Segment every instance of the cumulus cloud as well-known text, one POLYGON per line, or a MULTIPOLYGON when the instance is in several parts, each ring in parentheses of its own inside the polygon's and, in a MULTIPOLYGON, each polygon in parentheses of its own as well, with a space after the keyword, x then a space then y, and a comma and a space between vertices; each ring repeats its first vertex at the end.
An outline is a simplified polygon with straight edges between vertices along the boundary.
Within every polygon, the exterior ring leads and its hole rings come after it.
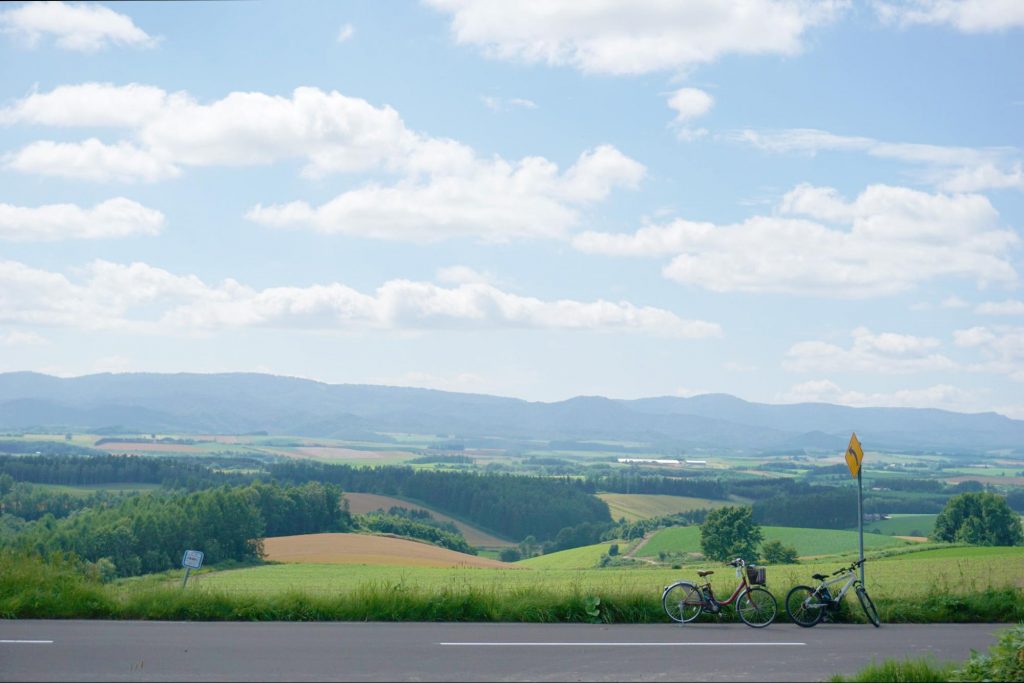
POLYGON ((714 103, 713 97, 704 91, 696 88, 682 88, 672 93, 668 100, 668 106, 677 113, 672 123, 680 140, 688 141, 707 135, 707 128, 695 128, 690 125, 693 120, 706 114, 712 107, 714 103))
POLYGON ((792 403, 823 402, 858 407, 908 407, 919 408, 926 407, 953 410, 965 410, 976 403, 977 397, 971 392, 946 384, 940 384, 922 388, 897 390, 892 392, 863 392, 844 389, 833 381, 826 379, 810 381, 795 385, 789 390, 780 394, 777 398, 780 402, 792 403))
POLYGON ((575 205, 602 199, 616 186, 634 187, 644 175, 644 167, 610 146, 603 146, 581 155, 575 164, 561 173, 556 165, 540 157, 527 157, 514 164, 501 160, 467 159, 467 165, 454 173, 440 171, 428 174, 421 180, 408 179, 390 187, 371 184, 349 191, 318 207, 300 201, 282 205, 257 206, 248 212, 247 218, 263 225, 281 228, 309 228, 322 233, 338 233, 385 239, 430 242, 455 237, 470 237, 489 242, 500 242, 515 238, 553 238, 562 236, 580 220, 575 205))
POLYGON ((1024 26, 1024 4, 1013 0, 904 0, 900 3, 884 2, 876 2, 875 7, 878 15, 884 23, 893 24, 903 27, 914 25, 946 25, 965 33, 983 33, 1000 31, 1024 26))
POLYGON ((984 302, 975 307, 975 312, 984 315, 999 315, 1003 316, 1024 315, 1024 301, 1009 299, 1001 302, 984 302))
POLYGON ((502 111, 512 107, 527 109, 537 109, 537 104, 533 101, 526 98, 501 98, 493 96, 482 96, 481 100, 485 106, 493 111, 502 111))
POLYGON ((941 277, 973 278, 980 286, 996 283, 1012 283, 1018 278, 1009 254, 1021 241, 1014 231, 999 227, 997 213, 985 196, 970 194, 933 194, 887 185, 871 185, 852 201, 846 201, 835 189, 800 185, 787 194, 778 206, 779 215, 755 216, 737 224, 720 225, 682 220, 644 227, 631 234, 581 232, 572 242, 581 251, 613 255, 674 256, 662 273, 670 279, 716 291, 773 291, 844 297, 866 297, 906 290, 919 283, 941 277))
POLYGON ((100 51, 112 45, 147 48, 155 46, 158 41, 136 26, 130 17, 112 10, 102 5, 92 3, 28 2, 16 8, 0 13, 0 30, 34 47, 45 37, 52 37, 57 47, 67 50, 90 53, 100 51))
POLYGON ((437 280, 444 283, 455 284, 480 283, 492 283, 494 279, 490 274, 481 272, 473 268, 462 265, 457 265, 438 269, 436 276, 437 280))
POLYGON ((993 372, 1007 376, 1016 381, 1024 381, 1024 327, 1004 326, 976 326, 971 328, 954 331, 954 339, 957 346, 976 349, 982 354, 984 361, 971 367, 975 370, 993 372))
POLYGON ((922 179, 941 190, 951 192, 973 192, 991 189, 1024 189, 1024 171, 1018 158, 1020 151, 1008 147, 979 148, 886 142, 867 137, 840 135, 816 129, 792 129, 763 131, 744 129, 725 134, 725 138, 774 153, 793 153, 814 155, 820 152, 858 152, 881 158, 890 159, 923 166, 922 179))
POLYGON ((382 329, 543 329, 624 332, 679 338, 703 338, 721 335, 718 324, 697 320, 686 320, 665 309, 635 305, 628 302, 556 300, 548 301, 509 293, 487 283, 464 283, 451 287, 399 279, 387 281, 372 293, 364 293, 340 283, 255 289, 229 279, 213 286, 192 275, 178 275, 144 263, 120 264, 97 260, 72 276, 36 269, 14 261, 0 261, 0 319, 1 323, 67 326, 83 329, 110 329, 169 333, 213 331, 226 328, 261 327, 347 331, 382 329))
POLYGON ((138 148, 133 143, 125 142, 107 145, 94 137, 81 142, 60 143, 48 141, 37 141, 5 157, 6 167, 24 173, 103 182, 116 181, 129 183, 137 181, 153 182, 178 176, 181 172, 177 167, 148 150, 138 148))
POLYGON ((49 345, 49 340, 42 336, 33 332, 16 330, 4 333, 0 333, 0 345, 11 347, 22 346, 42 346, 49 345))
POLYGON ((586 72, 617 74, 639 74, 662 70, 682 70, 732 54, 795 54, 801 50, 804 34, 812 27, 832 20, 849 4, 841 0, 692 0, 686 3, 639 0, 630 3, 580 2, 573 0, 530 0, 513 4, 499 0, 428 0, 428 4, 451 16, 451 27, 457 43, 476 46, 490 57, 520 62, 570 66, 586 72))
POLYGON ((32 94, 0 110, 0 123, 61 126, 107 126, 125 130, 130 137, 111 145, 93 137, 81 142, 34 142, 4 158, 5 167, 23 172, 100 181, 155 181, 177 176, 186 166, 254 166, 296 159, 306 162, 301 173, 315 179, 332 173, 371 172, 389 177, 388 182, 374 181, 348 191, 317 207, 302 201, 252 207, 247 216, 260 224, 389 239, 429 242, 461 235, 498 242, 521 237, 559 237, 578 222, 580 206, 602 200, 616 187, 635 188, 647 172, 644 166, 608 144, 583 152, 572 166, 561 171, 555 163, 538 155, 510 161, 497 156, 482 159, 471 147, 451 139, 430 137, 408 129, 394 108, 374 106, 364 100, 309 87, 296 88, 289 98, 256 92, 234 92, 206 105, 183 92, 169 93, 150 86, 89 83, 32 94))
POLYGON ((52 241, 66 239, 99 239, 140 235, 156 235, 162 230, 165 219, 162 213, 125 198, 119 197, 98 204, 91 208, 85 208, 72 204, 55 204, 36 207, 23 207, 0 202, 0 239, 15 241, 52 241))
POLYGON ((909 373, 954 369, 957 365, 947 357, 934 351, 942 344, 938 339, 893 333, 874 333, 864 327, 859 327, 852 331, 852 346, 845 348, 822 341, 805 341, 795 344, 788 350, 783 365, 787 370, 801 372, 858 371, 882 373, 909 373))

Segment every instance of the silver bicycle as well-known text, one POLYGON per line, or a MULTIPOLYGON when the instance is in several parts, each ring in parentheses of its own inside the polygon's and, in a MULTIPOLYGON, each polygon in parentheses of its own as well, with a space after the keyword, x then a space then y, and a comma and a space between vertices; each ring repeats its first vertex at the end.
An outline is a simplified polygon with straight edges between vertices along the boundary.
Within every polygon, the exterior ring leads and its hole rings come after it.
POLYGON ((865 560, 859 560, 847 567, 840 568, 831 575, 838 578, 831 578, 822 574, 815 574, 811 577, 820 582, 816 588, 804 585, 799 585, 791 589, 787 595, 785 603, 787 613, 792 621, 802 627, 813 627, 824 619, 827 613, 838 609, 848 591, 853 588, 869 622, 876 627, 881 626, 877 610, 856 572, 865 560), (845 581, 845 584, 836 592, 831 591, 832 587, 845 581))

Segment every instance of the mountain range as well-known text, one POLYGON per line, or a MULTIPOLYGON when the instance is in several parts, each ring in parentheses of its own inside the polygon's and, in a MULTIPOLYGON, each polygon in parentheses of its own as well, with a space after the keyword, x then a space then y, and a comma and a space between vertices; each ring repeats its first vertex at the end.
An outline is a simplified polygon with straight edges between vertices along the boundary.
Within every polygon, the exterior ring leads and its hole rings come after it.
POLYGON ((969 414, 918 408, 857 408, 823 403, 769 404, 749 402, 724 393, 684 397, 669 396, 624 400, 589 395, 548 403, 485 395, 402 387, 324 383, 311 380, 254 373, 196 374, 110 373, 64 378, 29 372, 0 373, 0 431, 58 430, 105 432, 241 434, 259 432, 271 434, 331 438, 375 438, 388 433, 441 434, 470 443, 525 444, 538 441, 577 444, 592 441, 639 442, 663 449, 731 452, 843 451, 851 432, 856 432, 867 449, 962 454, 997 452, 1024 453, 1024 422, 990 412, 969 414))

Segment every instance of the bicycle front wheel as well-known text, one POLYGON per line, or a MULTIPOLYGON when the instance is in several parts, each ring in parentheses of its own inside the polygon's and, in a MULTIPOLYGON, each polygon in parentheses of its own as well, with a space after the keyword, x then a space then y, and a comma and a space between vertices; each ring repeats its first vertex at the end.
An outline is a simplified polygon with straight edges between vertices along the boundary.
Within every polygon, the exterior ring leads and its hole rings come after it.
POLYGON ((747 589, 740 597, 736 604, 736 610, 743 622, 752 627, 758 628, 765 627, 773 621, 777 612, 777 602, 775 598, 768 590, 758 587, 747 589))
POLYGON ((786 598, 785 605, 788 616, 793 622, 802 627, 813 627, 822 620, 825 611, 820 599, 813 588, 803 585, 798 585, 789 591, 786 598))
POLYGON ((697 618, 703 610, 703 597, 696 585, 688 582, 681 582, 673 585, 665 590, 662 601, 663 609, 672 620, 681 623, 687 623, 697 618))
POLYGON ((869 622, 875 626, 876 628, 880 626, 880 618, 873 602, 864 587, 860 585, 856 587, 856 593, 860 603, 869 622))

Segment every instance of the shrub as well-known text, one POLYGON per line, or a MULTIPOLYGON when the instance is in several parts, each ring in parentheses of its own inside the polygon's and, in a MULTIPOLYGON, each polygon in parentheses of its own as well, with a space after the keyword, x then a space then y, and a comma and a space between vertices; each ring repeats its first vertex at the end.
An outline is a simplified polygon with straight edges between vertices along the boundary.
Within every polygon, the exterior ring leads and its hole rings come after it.
POLYGON ((970 658, 963 667, 953 672, 950 681, 1024 681, 1024 623, 1003 632, 996 643, 989 648, 989 653, 984 655, 973 651, 970 658))
POLYGON ((797 564, 797 551, 794 547, 784 545, 780 540, 772 540, 762 544, 762 550, 761 557, 762 561, 768 564, 797 564))

